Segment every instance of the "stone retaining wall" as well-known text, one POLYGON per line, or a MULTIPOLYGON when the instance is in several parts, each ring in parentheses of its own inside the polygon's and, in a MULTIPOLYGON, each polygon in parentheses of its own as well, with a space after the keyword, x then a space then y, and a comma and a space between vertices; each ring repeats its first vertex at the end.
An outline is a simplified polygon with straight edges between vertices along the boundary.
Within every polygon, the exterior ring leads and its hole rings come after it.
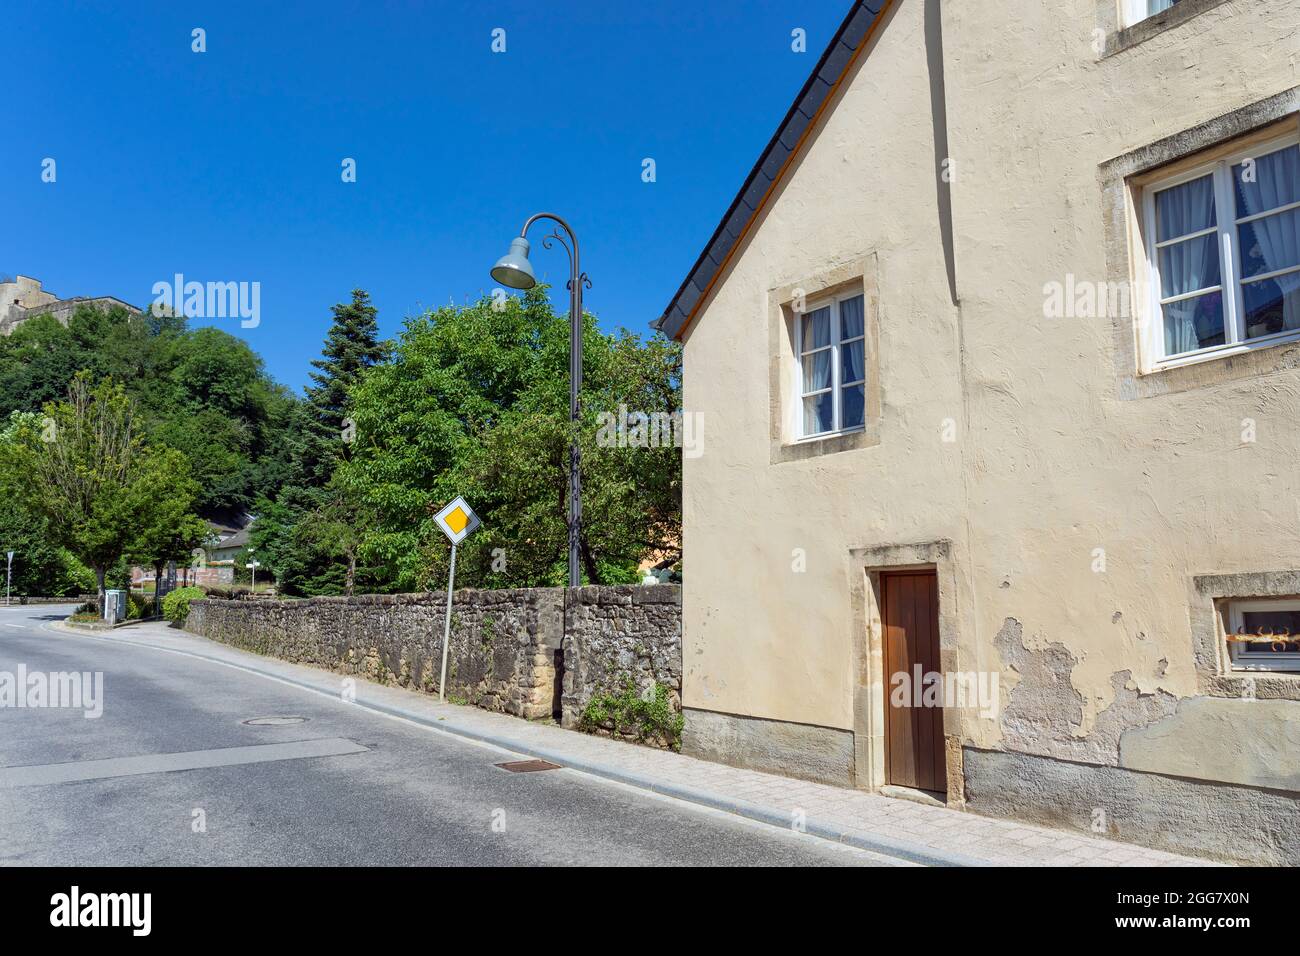
MULTIPOLYGON (((575 726, 592 695, 620 690, 628 677, 640 691, 654 681, 666 687, 675 706, 680 709, 681 673, 680 587, 671 585, 457 591, 455 595, 447 677, 448 697, 525 718, 559 717, 565 726, 575 726)), ((446 603, 444 592, 414 594, 243 601, 209 599, 192 602, 185 628, 191 632, 253 652, 432 693, 437 693, 446 603)))

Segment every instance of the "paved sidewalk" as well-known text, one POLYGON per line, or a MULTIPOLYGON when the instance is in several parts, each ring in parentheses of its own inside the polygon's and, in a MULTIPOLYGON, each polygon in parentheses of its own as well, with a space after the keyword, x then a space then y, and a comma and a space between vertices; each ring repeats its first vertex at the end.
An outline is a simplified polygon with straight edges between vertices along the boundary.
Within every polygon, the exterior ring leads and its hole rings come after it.
MULTIPOLYGON (((96 640, 138 644, 252 671, 339 700, 341 706, 361 706, 520 754, 548 759, 568 768, 783 827, 801 824, 808 833, 926 865, 1130 866, 1204 866, 1212 862, 1113 841, 736 768, 490 712, 470 706, 443 704, 426 694, 355 680, 355 704, 342 702, 345 676, 246 652, 152 622, 123 628, 104 635, 75 629, 75 634, 96 640)), ((58 622, 46 626, 54 632, 74 630, 58 622)))

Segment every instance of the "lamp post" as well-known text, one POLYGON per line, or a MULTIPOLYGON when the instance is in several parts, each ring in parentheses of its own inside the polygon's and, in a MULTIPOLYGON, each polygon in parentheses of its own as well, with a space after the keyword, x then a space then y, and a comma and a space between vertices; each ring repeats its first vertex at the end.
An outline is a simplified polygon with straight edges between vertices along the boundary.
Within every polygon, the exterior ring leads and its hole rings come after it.
POLYGON ((582 378, 582 288, 591 285, 590 279, 581 271, 577 239, 567 222, 555 214, 544 212, 528 217, 517 238, 511 241, 509 252, 490 270, 493 280, 513 289, 526 290, 536 286, 534 270, 528 258, 530 246, 526 236, 529 228, 538 220, 546 219, 556 223, 556 228, 542 240, 544 248, 551 248, 552 242, 559 242, 569 254, 571 269, 567 286, 570 294, 570 419, 572 430, 570 453, 568 544, 568 571, 569 587, 580 586, 581 472, 577 425, 580 411, 579 396, 582 378))

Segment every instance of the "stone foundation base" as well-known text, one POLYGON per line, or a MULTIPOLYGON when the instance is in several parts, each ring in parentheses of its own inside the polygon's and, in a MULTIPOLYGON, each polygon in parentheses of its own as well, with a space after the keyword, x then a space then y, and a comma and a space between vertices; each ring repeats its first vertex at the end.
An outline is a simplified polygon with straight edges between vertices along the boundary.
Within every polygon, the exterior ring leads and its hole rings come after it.
POLYGON ((682 753, 706 760, 839 786, 850 787, 854 785, 854 737, 852 731, 685 708, 682 753))
POLYGON ((1244 863, 1295 866, 1300 864, 1300 794, 1187 779, 1109 766, 1073 763, 1040 756, 967 748, 963 748, 967 808, 979 813, 1083 832, 1184 854, 1244 863))

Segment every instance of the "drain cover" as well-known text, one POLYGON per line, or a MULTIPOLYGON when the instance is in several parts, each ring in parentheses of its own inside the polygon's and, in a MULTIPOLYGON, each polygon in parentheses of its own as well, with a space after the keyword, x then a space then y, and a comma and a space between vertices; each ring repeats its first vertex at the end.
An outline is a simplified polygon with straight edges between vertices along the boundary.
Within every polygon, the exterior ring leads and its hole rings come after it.
POLYGON ((247 725, 258 726, 277 726, 297 724, 306 722, 308 718, 297 716, 266 716, 249 719, 242 722, 247 725))
POLYGON ((495 766, 514 773, 525 773, 556 769, 561 769, 559 765, 540 759, 531 759, 494 764, 495 766))

